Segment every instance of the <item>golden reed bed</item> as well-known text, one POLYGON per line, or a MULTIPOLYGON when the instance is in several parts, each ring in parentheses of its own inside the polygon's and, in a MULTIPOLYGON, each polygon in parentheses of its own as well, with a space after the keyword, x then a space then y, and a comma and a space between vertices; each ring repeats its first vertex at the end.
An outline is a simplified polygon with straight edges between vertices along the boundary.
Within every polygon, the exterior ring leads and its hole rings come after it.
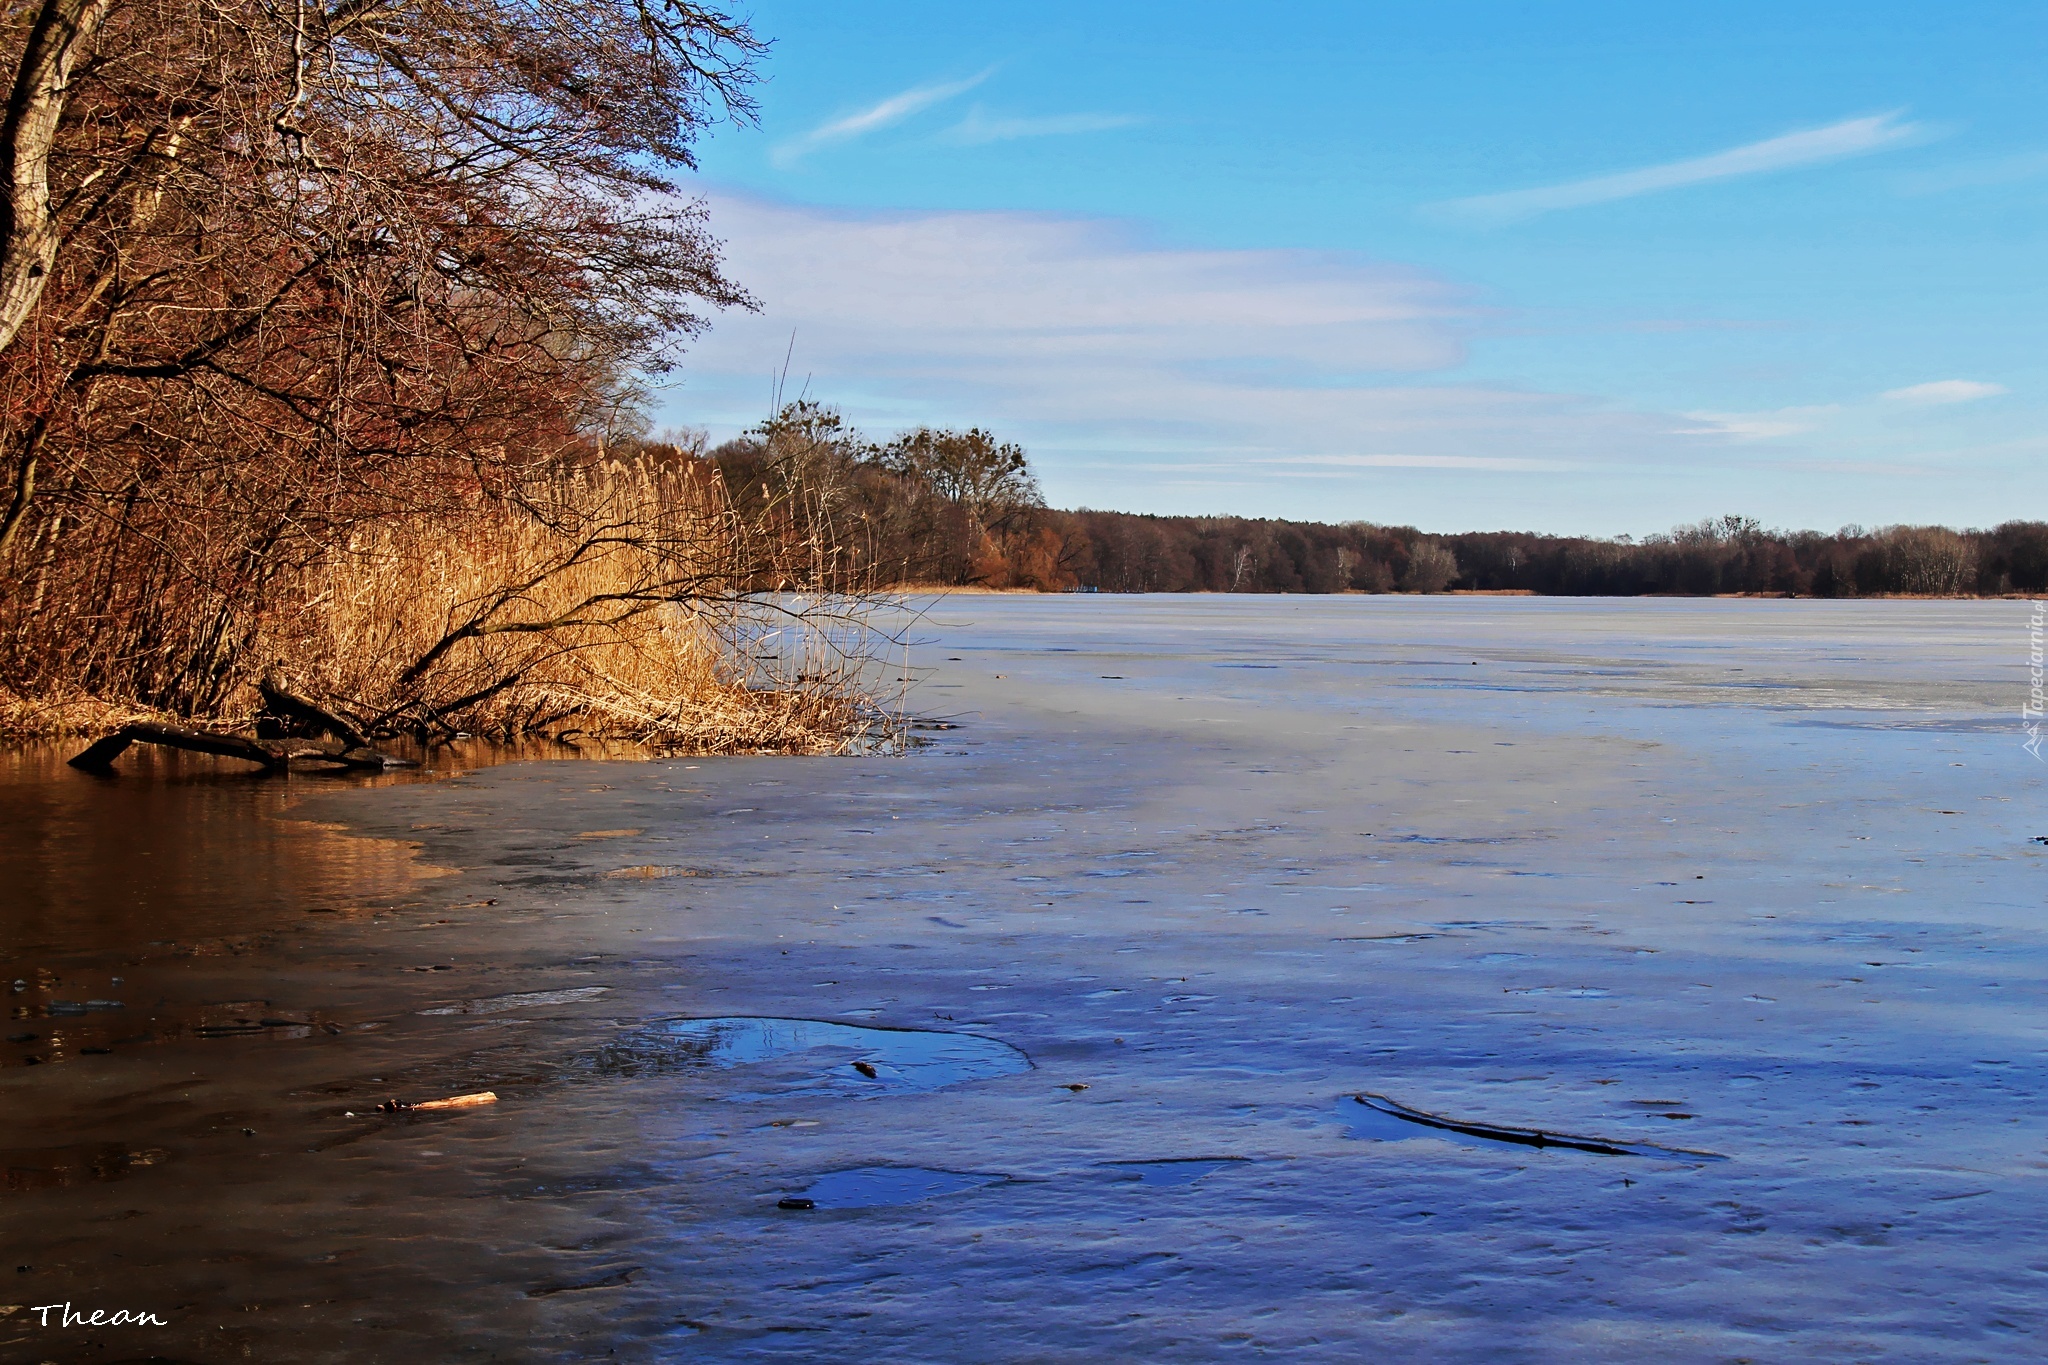
POLYGON ((133 508, 121 536, 112 517, 49 516, 15 563, 29 566, 4 609, 6 674, 0 681, 0 733, 13 738, 106 732, 134 720, 172 719, 246 728, 258 717, 258 680, 277 677, 371 733, 420 737, 547 735, 632 742, 668 751, 829 753, 872 742, 888 722, 869 596, 832 577, 832 558, 797 492, 743 517, 732 511, 714 471, 700 459, 644 457, 552 471, 509 496, 472 498, 459 511, 366 519, 325 543, 297 544, 288 527, 266 536, 197 508, 138 529, 133 508))

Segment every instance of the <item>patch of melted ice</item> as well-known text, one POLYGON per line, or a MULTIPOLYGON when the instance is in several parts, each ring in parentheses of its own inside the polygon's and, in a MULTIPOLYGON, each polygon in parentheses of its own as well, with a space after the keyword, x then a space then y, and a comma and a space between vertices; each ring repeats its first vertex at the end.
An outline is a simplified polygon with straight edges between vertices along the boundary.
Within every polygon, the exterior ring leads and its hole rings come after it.
POLYGON ((1007 1177, 1001 1175, 950 1171, 930 1168, 886 1166, 868 1166, 824 1173, 799 1194, 783 1198, 780 1208, 857 1209, 913 1204, 1004 1181, 1007 1177))
POLYGON ((735 1016, 663 1020, 626 1033, 602 1051, 600 1070, 627 1074, 680 1067, 741 1071, 749 1088, 726 1094, 727 1099, 755 1099, 797 1093, 860 1095, 921 1092, 1028 1071, 1033 1065, 1022 1051, 1003 1041, 967 1033, 889 1028, 798 1018, 735 1016))

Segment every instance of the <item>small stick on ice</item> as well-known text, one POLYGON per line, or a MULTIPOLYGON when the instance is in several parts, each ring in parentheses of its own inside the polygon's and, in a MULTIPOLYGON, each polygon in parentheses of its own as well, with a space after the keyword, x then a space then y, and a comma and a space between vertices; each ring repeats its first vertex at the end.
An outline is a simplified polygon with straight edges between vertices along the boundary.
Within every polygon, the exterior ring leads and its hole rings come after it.
POLYGON ((437 1100, 422 1102, 410 1107, 417 1110, 436 1110, 474 1107, 495 1104, 498 1098, 494 1092, 484 1091, 437 1100))
MULTIPOLYGON (((458 1109, 483 1106, 495 1104, 498 1099, 494 1092, 484 1091, 442 1099, 414 1103, 396 1100, 388 1101, 377 1105, 376 1113, 390 1113, 458 1109)), ((354 1112, 350 1110, 344 1117, 357 1117, 354 1112)))

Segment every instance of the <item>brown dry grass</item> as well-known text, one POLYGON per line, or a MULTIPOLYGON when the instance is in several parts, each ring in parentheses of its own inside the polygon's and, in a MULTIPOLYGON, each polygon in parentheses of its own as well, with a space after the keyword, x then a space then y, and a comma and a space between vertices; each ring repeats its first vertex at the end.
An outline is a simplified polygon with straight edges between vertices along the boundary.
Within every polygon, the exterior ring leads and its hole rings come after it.
MULTIPOLYGON (((877 741, 893 725, 868 681, 876 672, 867 603, 846 593, 792 597, 759 589, 802 583, 817 550, 788 529, 796 521, 774 507, 747 524, 730 512, 717 481, 701 463, 636 460, 558 472, 509 499, 480 503, 460 518, 396 518, 360 527, 345 541, 310 556, 262 601, 245 604, 248 644, 232 662, 243 679, 210 721, 247 724, 259 707, 254 681, 272 675, 376 732, 435 737, 461 732, 503 738, 534 734, 636 743, 672 753, 836 752, 877 741)), ((161 713, 144 699, 97 695, 50 678, 37 690, 0 688, 0 733, 15 737, 99 732, 161 713)))
POLYGON ((82 693, 27 696, 0 685, 0 741, 10 742, 109 733, 133 721, 168 719, 149 708, 113 703, 82 693))

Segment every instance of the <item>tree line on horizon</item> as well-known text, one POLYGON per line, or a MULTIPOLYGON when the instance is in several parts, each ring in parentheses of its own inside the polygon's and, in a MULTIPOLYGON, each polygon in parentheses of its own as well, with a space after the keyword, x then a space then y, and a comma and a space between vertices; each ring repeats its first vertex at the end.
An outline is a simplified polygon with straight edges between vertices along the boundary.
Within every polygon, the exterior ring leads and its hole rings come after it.
POLYGON ((770 496, 778 484, 763 477, 770 468, 805 484, 842 583, 893 587, 942 586, 1043 591, 1289 593, 1490 591, 1558 595, 1991 596, 2048 591, 2048 523, 2014 520, 1985 531, 1902 525, 1824 531, 1767 529, 1753 518, 1725 515, 1656 535, 1607 539, 1507 531, 1425 534, 1413 527, 1216 516, 1177 516, 1047 507, 1024 450, 982 431, 911 430, 885 443, 869 443, 831 408, 808 399, 790 403, 761 427, 715 447, 687 432, 645 445, 674 459, 701 459, 715 469, 733 497, 770 496))
POLYGON ((1507 531, 1426 535, 1411 527, 1215 517, 1159 517, 1082 510, 1044 514, 1066 546, 1074 585, 1103 591, 1402 592, 1484 591, 1587 596, 1706 596, 1733 594, 1839 598, 1894 595, 1991 596, 2048 591, 2048 523, 2013 521, 1989 530, 1957 530, 1936 526, 1846 527, 1835 532, 1767 530, 1752 519, 1727 515, 1643 538, 1602 539, 1507 531))

